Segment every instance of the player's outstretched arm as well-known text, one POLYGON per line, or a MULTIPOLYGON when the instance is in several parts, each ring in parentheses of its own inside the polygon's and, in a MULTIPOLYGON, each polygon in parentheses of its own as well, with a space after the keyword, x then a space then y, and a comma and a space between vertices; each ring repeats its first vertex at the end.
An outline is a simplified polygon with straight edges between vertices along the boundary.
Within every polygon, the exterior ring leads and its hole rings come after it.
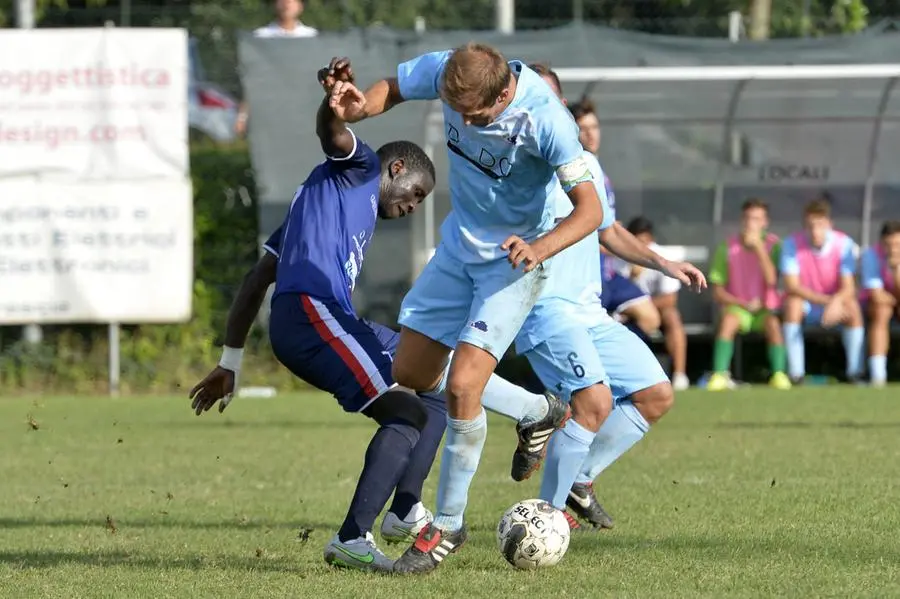
POLYGON ((223 354, 218 365, 201 381, 191 389, 189 396, 192 400, 191 406, 197 415, 209 410, 220 400, 219 412, 223 411, 230 402, 237 385, 243 353, 243 348, 253 322, 262 304, 268 287, 275 282, 278 259, 267 251, 245 276, 228 313, 223 354))
POLYGON ((681 282, 697 292, 707 287, 706 279, 702 272, 691 264, 684 262, 673 262, 664 258, 640 241, 618 222, 600 232, 601 243, 613 254, 628 262, 656 270, 681 282))
POLYGON ((388 78, 377 82, 363 93, 350 83, 337 82, 331 92, 330 99, 330 105, 337 117, 348 123, 353 123, 382 114, 404 101, 396 78, 388 78))

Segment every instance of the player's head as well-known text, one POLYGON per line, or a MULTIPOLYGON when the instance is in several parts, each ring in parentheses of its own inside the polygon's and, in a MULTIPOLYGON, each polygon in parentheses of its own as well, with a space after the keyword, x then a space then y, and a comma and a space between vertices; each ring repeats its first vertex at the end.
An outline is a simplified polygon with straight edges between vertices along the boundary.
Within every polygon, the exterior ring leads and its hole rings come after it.
POLYGON ((832 228, 831 211, 830 203, 824 199, 818 199, 810 202, 804 207, 804 227, 809 237, 811 244, 815 247, 821 247, 825 244, 828 234, 832 228))
POLYGON ((889 264, 893 266, 900 263, 900 221, 896 220, 885 221, 881 229, 880 240, 889 264))
POLYGON ((743 204, 741 210, 741 232, 745 234, 755 234, 762 235, 769 227, 768 206, 766 202, 758 198, 749 198, 743 204))
POLYGON ((432 191, 435 185, 435 169, 431 160, 420 146, 408 141, 394 141, 384 145, 377 150, 381 165, 381 180, 378 213, 380 218, 389 219, 402 217, 413 212, 416 208, 432 191))
POLYGON ((654 241, 654 228, 652 222, 647 218, 643 216, 638 216, 630 221, 627 226, 628 231, 642 242, 648 245, 654 241))
POLYGON ((283 22, 296 21, 302 13, 304 8, 302 0, 275 0, 274 4, 275 12, 279 21, 283 22))
POLYGON ((567 101, 563 94, 559 77, 547 63, 533 63, 528 65, 528 67, 539 75, 551 88, 564 105, 567 105, 567 101))
POLYGON ((499 51, 488 45, 471 42, 454 50, 444 68, 440 89, 441 98, 454 110, 461 114, 466 125, 485 126, 491 123, 513 99, 512 84, 513 78, 512 72, 507 61, 499 51))
POLYGON ((579 138, 584 149, 591 153, 595 154, 599 151, 601 142, 601 132, 599 120, 593 103, 587 98, 583 98, 576 104, 568 106, 574 118, 579 127, 580 133, 579 138))

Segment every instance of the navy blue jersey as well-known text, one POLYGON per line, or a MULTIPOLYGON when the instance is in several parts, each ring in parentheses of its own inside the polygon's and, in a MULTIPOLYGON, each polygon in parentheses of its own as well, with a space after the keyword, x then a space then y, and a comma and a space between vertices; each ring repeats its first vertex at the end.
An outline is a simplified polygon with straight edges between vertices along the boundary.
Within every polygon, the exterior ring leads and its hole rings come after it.
POLYGON ((297 191, 285 220, 264 245, 267 251, 279 257, 273 298, 283 294, 304 294, 323 301, 336 303, 348 314, 355 314, 351 301, 351 293, 362 267, 366 250, 370 244, 376 222, 380 181, 380 160, 368 145, 354 137, 354 151, 345 158, 329 158, 315 168, 297 191))

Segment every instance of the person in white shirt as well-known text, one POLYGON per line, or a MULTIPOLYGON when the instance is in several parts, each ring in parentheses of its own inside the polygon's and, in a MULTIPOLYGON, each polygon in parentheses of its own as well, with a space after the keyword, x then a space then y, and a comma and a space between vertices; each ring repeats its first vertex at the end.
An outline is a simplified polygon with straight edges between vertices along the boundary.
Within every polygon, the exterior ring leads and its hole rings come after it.
MULTIPOLYGON (((667 350, 673 361, 672 383, 675 390, 686 389, 690 384, 685 372, 687 343, 685 330, 677 304, 677 299, 681 286, 680 282, 657 271, 630 264, 617 258, 613 258, 615 272, 632 281, 645 293, 650 296, 660 316, 661 326, 667 350)), ((649 219, 641 216, 632 220, 627 227, 628 231, 658 254, 661 248, 654 242, 653 225, 649 219)))
POLYGON ((276 0, 274 4, 276 19, 272 22, 254 31, 254 36, 266 38, 303 38, 314 37, 318 34, 317 30, 302 23, 300 19, 304 9, 303 0, 276 0))
MULTIPOLYGON (((270 23, 254 30, 253 35, 260 38, 311 38, 318 35, 318 30, 301 22, 300 18, 304 9, 304 4, 302 0, 275 0, 274 7, 276 18, 270 23)), ((235 122, 235 131, 238 136, 243 136, 246 132, 248 116, 248 106, 246 102, 241 102, 235 122)))

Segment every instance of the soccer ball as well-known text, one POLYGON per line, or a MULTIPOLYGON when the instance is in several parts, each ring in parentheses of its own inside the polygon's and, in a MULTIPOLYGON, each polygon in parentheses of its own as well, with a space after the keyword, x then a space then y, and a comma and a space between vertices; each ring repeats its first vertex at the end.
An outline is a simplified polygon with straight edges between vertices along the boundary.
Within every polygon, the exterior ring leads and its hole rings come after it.
POLYGON ((566 553, 570 539, 570 527, 562 512, 544 500, 531 499, 516 503, 505 512, 498 524, 497 533, 498 547, 505 559, 513 566, 520 569, 532 569, 552 566, 558 563, 566 553))

